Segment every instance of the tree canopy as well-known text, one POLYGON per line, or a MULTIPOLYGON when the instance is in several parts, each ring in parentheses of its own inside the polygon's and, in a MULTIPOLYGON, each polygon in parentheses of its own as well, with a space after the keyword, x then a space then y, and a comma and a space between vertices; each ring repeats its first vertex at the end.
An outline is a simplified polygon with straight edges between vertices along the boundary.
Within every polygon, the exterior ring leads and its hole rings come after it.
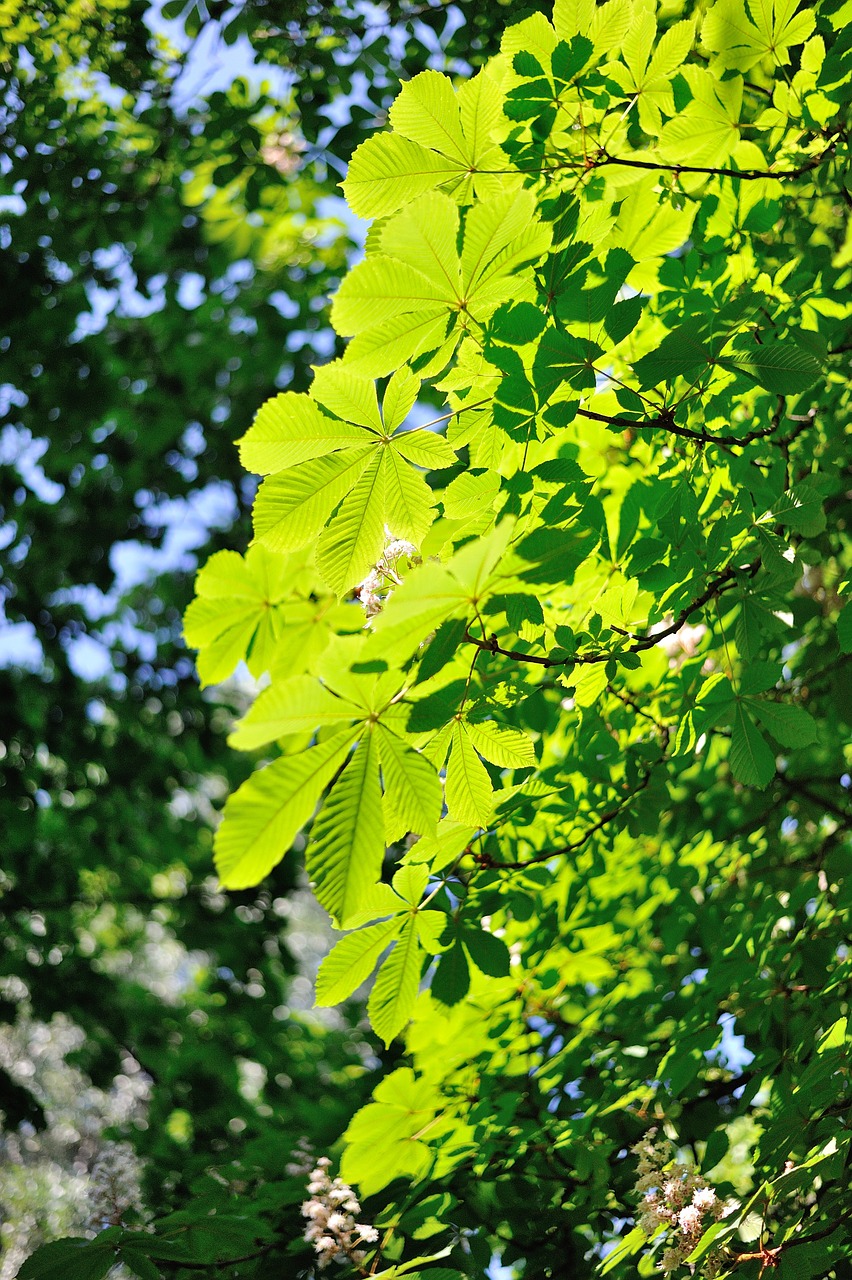
MULTIPOLYGON (((211 851, 221 887, 237 895, 264 959, 252 962, 264 994, 281 980, 266 926, 297 852, 334 929, 342 934, 315 982, 319 1006, 340 1006, 355 1021, 366 982, 366 1011, 381 1050, 366 1071, 358 1033, 311 1031, 312 1054, 295 1050, 301 1026, 258 1004, 247 1028, 216 1014, 217 1067, 236 1073, 241 1034, 268 1081, 278 1052, 296 1059, 276 1091, 232 1077, 245 1111, 228 1140, 201 1126, 190 1162, 150 1138, 151 1170, 175 1169, 170 1210, 144 1225, 119 1216, 94 1236, 45 1245, 21 1268, 21 1277, 102 1277, 118 1262, 146 1280, 203 1273, 250 1277, 343 1264, 343 1274, 460 1280, 500 1263, 511 1277, 707 1274, 843 1277, 852 1256, 849 1199, 849 71, 846 5, 557 0, 504 29, 477 3, 443 60, 399 58, 394 32, 418 21, 411 6, 389 6, 383 59, 370 70, 388 125, 361 140, 355 110, 334 137, 322 135, 326 98, 371 63, 359 10, 310 8, 269 29, 270 61, 286 64, 295 93, 286 130, 280 103, 250 101, 242 88, 220 103, 220 128, 175 113, 166 61, 134 73, 154 105, 128 114, 116 136, 90 122, 95 92, 70 104, 81 133, 73 148, 110 148, 129 223, 158 150, 150 223, 209 265, 205 322, 227 325, 227 337, 187 342, 185 308, 166 284, 153 395, 134 360, 148 323, 122 325, 97 344, 119 392, 107 436, 131 450, 86 470, 92 534, 76 545, 93 565, 125 534, 130 507, 103 502, 103 483, 184 494, 199 478, 143 432, 160 396, 181 402, 181 431, 210 396, 202 430, 232 426, 249 476, 242 484, 222 442, 197 453, 202 475, 227 481, 251 519, 201 567, 184 621, 185 641, 198 652, 199 693, 176 655, 165 678, 175 716, 244 712, 229 735, 242 766, 214 732, 191 737, 231 788, 211 851), (269 301, 276 273, 314 331, 329 294, 333 332, 324 352, 285 340, 300 359, 277 380, 272 352, 282 333, 269 301), (356 217, 369 220, 365 251, 357 262, 318 204, 348 158, 343 194, 356 217), (227 255, 248 254, 251 317, 227 255), (338 1078, 327 1083, 322 1055, 338 1055, 338 1078), (137 438, 152 455, 132 479, 137 438)), ((207 827, 164 804, 163 767, 203 778, 212 766, 196 754, 154 756, 141 701, 123 696, 155 673, 133 670, 115 713, 87 719, 135 829, 132 864, 144 889, 188 858, 162 849, 194 840, 193 869, 208 865, 207 827), (141 798, 120 777, 145 765, 141 798)), ((93 909, 122 900, 124 853, 100 807, 87 808, 102 843, 96 890, 79 857, 58 860, 62 873, 82 877, 93 909)), ((67 537, 16 599, 84 610, 70 589, 99 571, 68 564, 67 537)), ((247 972, 247 936, 208 902, 180 934, 247 972)), ((51 248, 30 223, 44 275, 61 284, 64 343, 89 279, 92 229, 82 224, 75 256, 77 299, 51 248)), ((39 673, 43 734, 68 655, 69 621, 39 673)), ((187 1056, 210 1075, 211 1061, 193 1044, 174 1059, 174 1098, 192 1120, 197 1102, 187 1056)), ((71 392, 68 364, 40 386, 91 426, 91 393, 71 392)), ((46 873, 28 863, 29 827, 20 827, 21 912, 35 911, 46 873)), ((22 98, 16 137, 34 136, 56 109, 48 83, 40 113, 22 98)), ((225 23, 226 38, 255 37, 271 15, 255 4, 225 23)), ((162 1023, 153 1024, 149 1067, 171 1056, 162 1023)), ((165 255, 158 240, 141 247, 152 276, 165 255)), ((136 611, 156 616, 162 591, 143 592, 136 611)), ((144 1044, 145 1005, 136 1004, 133 1052, 144 1044)), ((193 30, 205 13, 169 5, 193 30)))

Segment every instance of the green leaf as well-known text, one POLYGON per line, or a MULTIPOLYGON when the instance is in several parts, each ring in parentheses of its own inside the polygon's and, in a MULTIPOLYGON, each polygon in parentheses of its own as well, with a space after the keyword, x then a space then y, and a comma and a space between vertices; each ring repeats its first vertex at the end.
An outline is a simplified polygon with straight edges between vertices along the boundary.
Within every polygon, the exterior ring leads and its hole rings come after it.
POLYGON ((468 992, 470 985, 470 973, 467 953, 460 939, 446 951, 441 956, 431 982, 430 990, 433 998, 440 1003, 450 1007, 459 1003, 468 992))
POLYGON ((793 748, 806 746, 818 740, 818 732, 816 723, 811 715, 802 707, 793 704, 754 699, 748 699, 748 706, 767 731, 785 747, 793 748))
POLYGON ((409 833, 434 835, 442 806, 442 791, 440 781, 432 764, 422 755, 415 751, 382 724, 376 730, 379 746, 384 789, 384 816, 386 841, 393 843, 409 833))
POLYGON ((347 756, 351 745, 352 733, 347 730, 297 756, 283 757, 255 773, 229 797, 214 842, 215 863, 221 882, 226 888, 241 889, 257 885, 289 850, 296 835, 312 815, 323 791, 347 756))
POLYGON ((568 386, 578 390, 592 390, 595 385, 594 361, 603 353, 599 346, 587 339, 550 329, 545 332, 536 353, 533 368, 536 390, 542 400, 547 400, 561 387, 568 386))
POLYGON ((370 137, 358 147, 351 157, 344 189, 350 207, 359 217, 378 218, 394 213, 411 199, 464 174, 465 170, 463 163, 421 146, 399 134, 384 134, 370 137))
POLYGON ((311 397, 339 418, 363 428, 359 433, 360 443, 365 443, 364 431, 383 434, 384 428, 382 417, 379 411, 375 384, 373 380, 356 373, 341 361, 337 360, 326 365, 315 368, 311 397))
POLYGON ((492 787, 487 771, 481 762, 465 729, 460 723, 455 723, 452 733, 452 748, 446 776, 446 802, 450 815, 459 822, 485 829, 489 824, 493 808, 492 787))
POLYGON ((719 356, 716 361, 722 368, 743 374, 760 386, 778 395, 794 395, 808 390, 822 375, 822 367, 814 356, 789 341, 784 343, 757 345, 719 356))
POLYGON ((438 910, 425 910, 417 912, 415 918, 421 947, 432 956, 442 953, 445 949, 446 945, 443 939, 446 930, 447 918, 446 914, 438 910))
POLYGON ((323 579, 338 596, 344 595, 363 578, 380 557, 385 541, 386 479, 385 464, 386 450, 375 454, 344 499, 337 513, 320 535, 317 545, 317 566, 323 579))
POLYGON ((745 785, 765 788, 774 775, 776 767, 774 754, 749 715, 742 700, 737 700, 735 709, 730 754, 730 762, 734 777, 745 785))
POLYGON ((369 732, 361 741, 329 795, 315 824, 307 850, 306 865, 318 900, 340 926, 345 928, 349 920, 359 908, 364 895, 379 878, 385 847, 379 772, 378 748, 375 735, 369 732))
POLYGON ((440 304, 450 304, 456 296, 445 278, 431 276, 397 259, 375 254, 364 259, 345 278, 332 304, 332 321, 337 332, 345 335, 354 334, 373 328, 409 312, 429 311, 440 304))
POLYGON ((771 59, 773 64, 782 66, 789 61, 789 47, 803 43, 810 36, 814 26, 814 13, 806 6, 799 11, 798 0, 763 0, 746 8, 743 0, 718 0, 707 13, 702 29, 702 42, 715 56, 715 60, 721 68, 747 72, 765 58, 771 59))
POLYGON ((532 742, 524 733, 507 726, 500 726, 492 720, 478 722, 466 721, 464 727, 468 737, 478 752, 489 762, 502 768, 518 768, 535 767, 537 762, 532 742))
POLYGON ((508 976, 510 969, 510 959, 508 947, 503 940, 484 930, 476 928, 467 930, 463 933, 464 943, 471 960, 480 971, 488 976, 497 978, 508 976))
POLYGON ((773 506, 773 515, 777 521, 808 537, 816 536, 826 529, 826 517, 824 509, 824 494, 820 476, 807 476, 782 495, 773 506))
POLYGON ((454 465, 457 460, 456 453, 443 436, 427 430, 412 430, 395 435, 391 441, 391 448, 416 465, 430 469, 441 469, 454 465))
POLYGON ((308 395, 286 392, 266 401, 257 414, 252 426, 239 442, 240 460, 246 470, 266 474, 278 472, 333 452, 361 447, 366 443, 364 429, 351 423, 357 420, 343 422, 329 417, 321 411, 308 395))
POLYGON ((432 492, 420 474, 399 455, 391 442, 390 446, 383 450, 382 463, 382 476, 384 488, 384 524, 394 537, 401 537, 419 545, 431 525, 434 513, 432 492))
POLYGON ((513 346, 522 346, 534 341, 541 335, 546 323, 546 318, 540 308, 529 302, 506 303, 498 309, 492 318, 490 329, 492 337, 498 341, 513 346))
POLYGON ((611 1272, 627 1258, 632 1256, 639 1252, 646 1243, 647 1238, 642 1230, 638 1227, 634 1227, 628 1234, 618 1241, 614 1248, 610 1250, 598 1268, 599 1274, 605 1275, 611 1272))
POLYGON ((316 538, 336 507, 348 494, 375 457, 375 448, 367 447, 337 453, 301 464, 288 471, 264 480, 258 492, 253 514, 256 537, 268 550, 285 551, 304 546, 316 538))
POLYGON ((17 1274, 21 1280, 102 1280, 116 1264, 116 1254, 113 1248, 106 1248, 97 1242, 81 1238, 68 1237, 43 1245, 23 1262, 17 1274))
POLYGON ((384 963, 375 982, 368 1004, 368 1013, 372 1027, 387 1047, 394 1038, 402 1031, 412 1012, 417 994, 421 964, 421 953, 418 943, 418 932, 414 917, 409 917, 405 923, 391 954, 384 963))
POLYGON ((348 702, 335 696, 312 676, 299 675, 286 679, 279 679, 261 692, 253 705, 229 736, 229 744, 240 750, 251 750, 291 734, 311 732, 321 725, 349 723, 362 718, 361 710, 348 702))
POLYGON ((332 1006, 346 999, 369 977, 384 951, 399 935, 404 923, 401 918, 397 917, 359 929, 340 940, 322 962, 317 976, 316 987, 316 1004, 320 1006, 332 1006))
POLYGON ((444 566, 433 563, 427 563, 410 572, 400 590, 395 591, 382 614, 374 621, 374 636, 369 643, 369 652, 383 658, 391 665, 396 665, 406 660, 438 626, 464 604, 466 598, 464 590, 444 566))
POLYGON ((703 368, 708 367, 712 354, 705 342, 703 332, 695 324, 689 323, 677 328, 665 336, 656 349, 632 364, 641 389, 655 386, 661 382, 671 384, 679 377, 691 380, 697 377, 703 368))
POLYGON ((388 382, 383 398, 382 411, 384 429, 388 434, 396 431, 404 422, 415 403, 421 386, 421 380, 404 367, 395 372, 388 382))
POLYGON ((424 71, 405 84, 391 107, 390 121, 395 131, 427 148, 441 152, 463 164, 468 160, 459 114, 457 99, 449 77, 434 71, 424 71))

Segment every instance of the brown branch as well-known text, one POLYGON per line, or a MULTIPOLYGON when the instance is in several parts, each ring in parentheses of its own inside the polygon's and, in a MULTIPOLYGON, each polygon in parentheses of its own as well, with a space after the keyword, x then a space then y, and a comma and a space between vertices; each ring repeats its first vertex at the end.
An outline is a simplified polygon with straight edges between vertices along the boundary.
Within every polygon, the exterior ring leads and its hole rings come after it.
MULTIPOLYGON (((713 444, 730 447, 743 447, 757 440, 770 437, 780 426, 785 401, 783 397, 779 397, 779 404, 768 427, 756 429, 743 436, 725 435, 714 435, 707 432, 694 430, 675 423, 672 411, 665 411, 656 419, 636 420, 602 414, 581 408, 577 410, 577 415, 625 430, 659 429, 696 442, 702 445, 713 444)), ((813 422, 816 410, 812 410, 807 416, 790 419, 797 423, 796 428, 786 436, 774 442, 781 446, 789 444, 813 422)))
POLYGON ((738 575, 742 573, 754 576, 762 561, 758 558, 749 564, 741 566, 729 565, 707 588, 702 594, 682 609, 671 624, 652 633, 640 634, 625 632, 621 634, 635 642, 622 650, 582 653, 565 657, 553 658, 507 649, 500 645, 495 634, 487 640, 474 636, 466 626, 462 639, 482 650, 505 657, 511 660, 549 668, 564 666, 591 665, 618 659, 626 654, 643 652, 679 630, 688 620, 692 614, 734 586, 738 575))
POLYGON ((678 164, 668 164, 650 161, 634 160, 612 156, 602 148, 597 159, 590 158, 587 167, 596 168, 612 165, 654 171, 667 171, 679 175, 683 173, 727 177, 746 181, 772 179, 781 180, 798 178, 817 168, 832 155, 836 147, 836 139, 817 156, 795 169, 772 171, 746 170, 678 164))
POLYGON ((788 1249, 809 1244, 833 1235, 841 1226, 845 1222, 852 1218, 852 1210, 848 1210, 822 1230, 809 1235, 783 1241, 774 1247, 762 1246, 756 1250, 739 1253, 732 1253, 730 1266, 738 1266, 745 1261, 760 1260, 763 1269, 768 1267, 773 1268, 777 1266, 780 1255, 788 1249))

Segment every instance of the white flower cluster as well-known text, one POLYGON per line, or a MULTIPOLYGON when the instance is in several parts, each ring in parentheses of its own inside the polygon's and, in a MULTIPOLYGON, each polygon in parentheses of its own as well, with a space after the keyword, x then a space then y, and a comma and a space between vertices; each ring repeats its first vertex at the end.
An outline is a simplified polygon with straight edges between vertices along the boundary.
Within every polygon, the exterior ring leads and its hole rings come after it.
POLYGON ((420 563, 416 547, 409 541, 394 538, 386 526, 385 532, 388 540, 382 556, 375 566, 356 589, 355 593, 364 608, 368 620, 380 613, 385 603, 392 593, 394 585, 399 586, 403 580, 399 573, 400 561, 404 560, 409 563, 420 563))
MULTIPOLYGON (((656 1130, 652 1130, 632 1150, 639 1158, 635 1191, 641 1198, 642 1210, 638 1225, 646 1236, 652 1236, 662 1224, 670 1234, 660 1262, 661 1270, 667 1274, 677 1270, 696 1246, 707 1228, 725 1214, 725 1208, 720 1202, 715 1191, 702 1176, 685 1164, 677 1161, 672 1144, 666 1140, 655 1141, 656 1130)), ((709 1253, 702 1262, 703 1274, 708 1277, 716 1276, 721 1262, 719 1254, 709 1253)))
POLYGON ((301 1207, 302 1214, 308 1221, 303 1238, 312 1244, 318 1256, 318 1265, 322 1270, 333 1261, 348 1262, 361 1266, 367 1253, 359 1246, 376 1243, 379 1234, 375 1227, 357 1222, 355 1217, 361 1213, 360 1204, 351 1187, 337 1177, 332 1179, 328 1172, 331 1162, 326 1156, 318 1159, 308 1182, 310 1197, 301 1207))
POLYGON ((122 1225, 128 1216, 140 1213, 143 1208, 140 1183, 141 1165, 132 1147, 126 1143, 106 1143, 96 1158, 90 1172, 89 1190, 90 1216, 91 1225, 99 1230, 109 1226, 122 1225))

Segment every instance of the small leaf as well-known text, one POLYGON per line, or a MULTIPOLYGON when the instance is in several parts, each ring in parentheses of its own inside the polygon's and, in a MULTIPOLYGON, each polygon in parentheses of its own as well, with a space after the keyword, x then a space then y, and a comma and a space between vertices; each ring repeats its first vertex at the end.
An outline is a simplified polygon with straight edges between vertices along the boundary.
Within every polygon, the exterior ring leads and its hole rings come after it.
POLYGON ((382 412, 384 431, 388 434, 393 433, 402 425, 416 401, 422 381, 403 365, 389 380, 383 397, 382 412))
POLYGON ((452 947, 441 955, 438 966, 432 979, 430 990, 433 998, 442 1004, 449 1006, 457 1005, 468 992, 470 984, 470 973, 467 952, 459 939, 452 947))
POLYGON ((386 839, 390 844, 410 833, 418 835, 434 835, 442 807, 442 793, 439 776, 430 761, 410 747, 383 725, 379 724, 377 730, 384 787, 384 808, 386 839))
POLYGON ((228 743, 239 750, 252 750, 288 735, 314 731, 320 725, 351 722, 363 718, 358 708, 353 704, 335 696, 313 676, 299 675, 286 679, 278 680, 262 691, 253 705, 229 736, 228 743))
POLYGON ((322 793, 348 754, 353 735, 346 730, 333 738, 298 755, 281 758, 255 773, 229 797, 214 840, 215 861, 220 880, 226 888, 240 889, 255 886, 288 851, 297 833, 311 817, 322 793))

